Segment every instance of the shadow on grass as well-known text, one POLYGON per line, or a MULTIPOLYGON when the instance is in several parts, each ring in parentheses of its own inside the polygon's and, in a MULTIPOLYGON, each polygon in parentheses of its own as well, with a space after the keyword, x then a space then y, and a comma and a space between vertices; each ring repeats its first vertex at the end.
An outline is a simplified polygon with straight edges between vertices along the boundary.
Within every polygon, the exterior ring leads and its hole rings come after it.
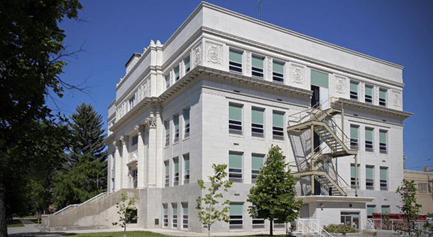
POLYGON ((12 220, 11 222, 7 223, 7 227, 25 227, 23 223, 19 220, 12 220))

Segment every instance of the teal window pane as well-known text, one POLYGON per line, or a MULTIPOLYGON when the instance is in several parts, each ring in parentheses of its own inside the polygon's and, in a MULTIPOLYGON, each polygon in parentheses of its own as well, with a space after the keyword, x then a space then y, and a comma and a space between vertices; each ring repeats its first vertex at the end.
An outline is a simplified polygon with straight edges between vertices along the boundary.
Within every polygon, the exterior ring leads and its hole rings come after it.
POLYGON ((373 88, 369 86, 366 86, 365 89, 365 94, 372 97, 373 95, 373 88))
POLYGON ((386 144, 387 142, 387 131, 380 131, 380 143, 382 143, 386 144))
POLYGON ((185 170, 189 170, 190 168, 190 162, 189 155, 184 155, 184 168, 185 170))
POLYGON ((357 140, 358 136, 358 132, 359 128, 360 127, 354 126, 349 127, 351 128, 350 135, 351 133, 351 138, 356 138, 357 140))
POLYGON ((366 141, 373 141, 373 129, 366 128, 365 133, 365 137, 366 141))
POLYGON ((379 93, 379 97, 382 99, 386 100, 386 95, 387 91, 383 89, 380 89, 379 93))
POLYGON ((263 58, 259 57, 253 55, 252 58, 252 66, 258 68, 263 69, 263 58))
POLYGON ((375 211, 376 207, 374 206, 367 206, 367 216, 372 216, 372 215, 375 211))
POLYGON ((358 92, 358 83, 352 82, 350 82, 350 90, 356 92, 358 92))
POLYGON ((320 72, 313 70, 311 70, 311 84, 316 86, 328 88, 328 74, 320 72))
POLYGON ((176 204, 172 204, 172 209, 173 215, 177 215, 177 205, 176 204))
POLYGON ((182 207, 183 213, 184 215, 188 215, 188 203, 182 203, 182 207))
POLYGON ((387 173, 388 169, 386 168, 382 168, 381 166, 380 171, 380 179, 383 180, 387 180, 388 174, 387 175, 388 171, 387 173))
POLYGON ((382 206, 382 214, 386 213, 390 213, 390 207, 388 206, 382 206))
MULTIPOLYGON (((351 164, 351 177, 355 177, 355 165, 353 164, 351 164)), ((359 176, 360 170, 360 166, 358 164, 358 178, 359 176)))
POLYGON ((174 171, 175 173, 179 172, 179 163, 178 158, 174 158, 176 159, 173 159, 174 165, 174 171))
POLYGON ((374 179, 374 167, 367 166, 366 169, 366 179, 374 179))
POLYGON ((186 57, 188 58, 185 58, 184 62, 185 66, 185 68, 189 68, 190 66, 190 57, 186 57))
POLYGON ((258 170, 262 168, 263 166, 264 156, 254 155, 252 155, 252 169, 254 170, 258 170))
POLYGON ((278 127, 283 127, 284 125, 284 120, 283 116, 284 117, 282 113, 274 112, 273 115, 273 126, 278 127))
POLYGON ((175 115, 174 117, 173 115, 173 122, 176 130, 179 129, 179 115, 175 115))
POLYGON ((243 204, 241 203, 231 203, 230 206, 230 215, 242 215, 243 213, 243 204))
POLYGON ((167 76, 165 76, 166 85, 169 86, 170 84, 170 78, 168 74, 167 76))
POLYGON ((262 110, 253 108, 252 111, 252 123, 261 124, 263 124, 263 117, 264 111, 262 110))
POLYGON ((164 121, 164 125, 166 133, 166 135, 169 134, 169 125, 168 121, 164 121))
POLYGON ((180 77, 179 76, 179 67, 175 67, 177 68, 174 68, 174 73, 176 78, 180 77))
POLYGON ((284 74, 284 65, 283 63, 273 62, 273 71, 279 73, 284 74))
POLYGON ((167 204, 163 204, 163 209, 164 215, 167 215, 168 213, 168 208, 167 204))
POLYGON ((230 153, 229 156, 229 167, 232 168, 242 169, 242 155, 240 154, 230 153))
POLYGON ((241 121, 242 119, 242 107, 237 105, 234 105, 230 104, 229 107, 229 119, 232 120, 236 120, 241 121))
POLYGON ((185 109, 183 112, 183 116, 184 118, 185 124, 189 124, 190 116, 190 111, 189 109, 185 109))
POLYGON ((230 50, 229 55, 229 60, 232 61, 240 63, 242 63, 242 53, 240 52, 238 52, 230 50))
POLYGON ((164 162, 165 168, 165 174, 168 175, 169 173, 169 166, 168 161, 166 161, 164 162))

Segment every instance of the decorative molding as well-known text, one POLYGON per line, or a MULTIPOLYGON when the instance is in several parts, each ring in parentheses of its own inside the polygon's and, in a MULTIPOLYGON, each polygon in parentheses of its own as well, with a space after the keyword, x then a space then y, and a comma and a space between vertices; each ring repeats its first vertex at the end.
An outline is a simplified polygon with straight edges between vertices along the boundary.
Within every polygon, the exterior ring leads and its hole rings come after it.
POLYGON ((128 146, 129 142, 129 136, 125 135, 126 136, 121 136, 120 139, 125 146, 128 146))
POLYGON ((146 124, 150 125, 149 126, 149 128, 156 128, 156 119, 152 113, 150 116, 151 117, 146 118, 146 124))
POLYGON ((401 103, 401 93, 397 91, 393 91, 392 94, 392 102, 395 107, 400 107, 401 103))
POLYGON ((398 110, 394 109, 387 108, 383 106, 369 104, 353 100, 341 98, 338 98, 339 99, 330 106, 334 106, 336 104, 343 103, 345 107, 346 106, 352 106, 357 108, 369 110, 376 114, 380 113, 384 114, 388 114, 405 119, 412 116, 414 114, 412 113, 398 110))
POLYGON ((378 86, 374 86, 374 104, 377 105, 379 104, 379 88, 378 86))
POLYGON ((194 67, 195 67, 199 65, 201 65, 202 61, 202 51, 201 44, 199 44, 196 48, 195 47, 193 51, 194 67))
POLYGON ((137 154, 136 152, 135 152, 131 154, 130 157, 130 161, 136 161, 138 159, 137 154))
POLYGON ((365 102, 365 83, 361 82, 360 81, 358 85, 359 89, 359 95, 358 95, 360 100, 365 102))
POLYGON ((345 78, 338 76, 336 76, 336 89, 337 93, 342 94, 346 93, 345 92, 345 78))
POLYGON ((207 62, 210 62, 214 64, 222 65, 223 55, 223 49, 222 51, 223 46, 219 44, 217 44, 210 42, 206 42, 206 56, 207 62))
POLYGON ((296 65, 292 65, 293 82, 302 85, 304 82, 304 68, 300 66, 296 65))
POLYGON ((143 125, 138 124, 138 125, 135 126, 134 129, 141 138, 144 134, 145 130, 143 125))

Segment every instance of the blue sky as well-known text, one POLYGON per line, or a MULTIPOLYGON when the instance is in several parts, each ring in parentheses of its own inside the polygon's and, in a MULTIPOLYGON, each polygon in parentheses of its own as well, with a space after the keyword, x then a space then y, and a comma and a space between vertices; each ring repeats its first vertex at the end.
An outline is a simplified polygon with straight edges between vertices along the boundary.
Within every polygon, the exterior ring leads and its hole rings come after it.
MULTIPOLYGON (((411 0, 326 0, 315 1, 309 0, 263 0, 262 9, 262 20, 288 29, 403 66, 404 94, 404 110, 415 114, 404 122, 404 147, 407 169, 420 170, 425 166, 433 167, 433 122, 433 103, 429 98, 433 89, 433 1, 411 0)), ((67 91, 62 99, 47 102, 54 111, 61 111, 68 116, 73 113, 78 105, 84 102, 92 105, 103 117, 106 124, 109 103, 115 98, 115 85, 125 73, 125 65, 133 52, 142 53, 144 47, 148 47, 150 40, 160 40, 163 44, 202 1, 196 0, 186 0, 156 1, 138 0, 130 1, 94 0, 82 1, 83 9, 80 13, 81 21, 66 20, 60 25, 67 35, 65 43, 69 51, 78 50, 82 45, 85 51, 78 54, 76 58, 68 58, 62 79, 69 83, 86 85, 88 94, 75 91, 67 91)), ((208 2, 255 18, 259 16, 258 0, 209 0, 208 2)))

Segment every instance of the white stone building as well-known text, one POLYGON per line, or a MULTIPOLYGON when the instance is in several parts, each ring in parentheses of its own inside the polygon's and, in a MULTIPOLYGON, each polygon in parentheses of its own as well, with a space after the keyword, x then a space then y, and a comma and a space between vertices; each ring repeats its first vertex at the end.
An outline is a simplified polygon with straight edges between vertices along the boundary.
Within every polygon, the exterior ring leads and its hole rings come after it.
POLYGON ((270 223, 252 219, 248 214, 247 194, 271 144, 280 146, 290 167, 298 179, 297 194, 304 202, 301 212, 301 218, 319 219, 321 225, 348 222, 360 229, 365 228, 367 216, 372 212, 398 212, 399 197, 394 193, 403 178, 403 120, 412 115, 403 111, 403 93, 402 66, 388 62, 301 34, 203 2, 194 11, 164 44, 152 41, 142 54, 134 53, 126 65, 126 73, 116 86, 116 97, 109 106, 108 124, 108 192, 121 192, 125 189, 138 189, 139 196, 137 227, 178 229, 199 232, 205 231, 198 220, 195 199, 202 194, 196 182, 213 174, 212 164, 228 164, 230 178, 236 182, 226 196, 231 202, 231 223, 218 223, 212 226, 213 231, 250 231, 268 229, 270 223), (345 152, 335 151, 319 132, 327 126, 333 130, 345 152), (304 122, 306 126, 315 125, 317 136, 311 141, 311 130, 293 127, 304 122), (307 124, 313 115, 322 116, 324 111, 330 111, 330 116, 323 116, 314 123, 307 124), (321 157, 314 154, 315 169, 310 158, 312 143, 321 157), (359 189, 355 187, 355 173, 358 177, 359 189), (319 110, 310 108, 319 101, 319 110), (339 127, 348 136, 343 137, 339 127), (355 172, 355 162, 359 168, 355 172), (327 121, 325 127, 322 117, 327 121), (303 115, 307 119, 299 120, 303 115))

